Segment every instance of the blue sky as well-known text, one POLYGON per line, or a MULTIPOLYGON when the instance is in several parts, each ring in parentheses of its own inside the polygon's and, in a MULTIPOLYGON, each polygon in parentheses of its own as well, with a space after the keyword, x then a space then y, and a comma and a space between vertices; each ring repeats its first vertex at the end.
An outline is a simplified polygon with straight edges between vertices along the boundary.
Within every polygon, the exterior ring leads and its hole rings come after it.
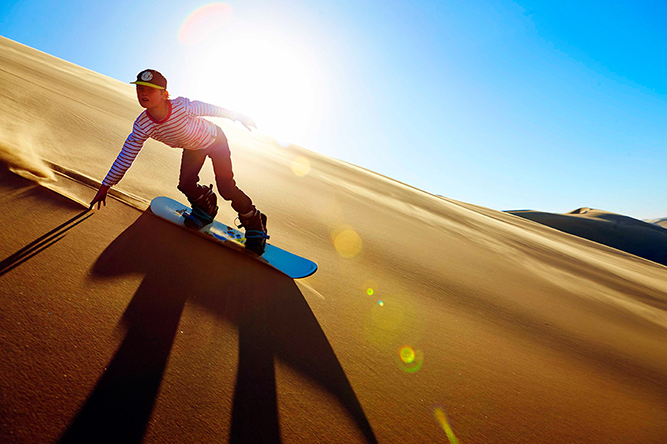
POLYGON ((667 217, 666 156, 667 76, 667 3, 660 1, 424 1, 420 2, 337 0, 227 1, 231 21, 196 44, 179 41, 179 32, 193 12, 212 2, 187 0, 91 2, 85 1, 56 2, 31 0, 0 4, 0 35, 120 80, 130 82, 145 66, 161 70, 169 79, 171 95, 185 95, 258 116, 258 122, 276 131, 286 130, 282 137, 305 147, 367 168, 430 192, 499 210, 522 209, 565 212, 585 205, 640 218, 667 217))

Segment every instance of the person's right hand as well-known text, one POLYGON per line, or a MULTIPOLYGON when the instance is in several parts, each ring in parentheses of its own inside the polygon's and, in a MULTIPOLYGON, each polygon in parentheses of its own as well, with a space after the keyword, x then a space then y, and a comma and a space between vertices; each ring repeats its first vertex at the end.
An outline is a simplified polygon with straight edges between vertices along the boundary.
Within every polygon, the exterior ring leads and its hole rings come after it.
POLYGON ((110 188, 110 187, 105 185, 101 185, 97 193, 91 202, 88 210, 93 209, 93 208, 96 203, 98 204, 98 211, 101 207, 103 203, 105 207, 106 205, 106 199, 107 193, 110 188))
POLYGON ((257 130, 257 126, 254 120, 249 116, 245 115, 241 115, 237 120, 245 127, 251 132, 253 128, 257 130))

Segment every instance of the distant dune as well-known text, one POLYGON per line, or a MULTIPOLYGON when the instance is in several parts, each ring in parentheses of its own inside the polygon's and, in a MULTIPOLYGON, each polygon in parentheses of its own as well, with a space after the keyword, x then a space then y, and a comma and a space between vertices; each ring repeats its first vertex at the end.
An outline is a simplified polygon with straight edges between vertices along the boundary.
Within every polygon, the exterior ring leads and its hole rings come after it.
POLYGON ((654 224, 667 228, 667 217, 663 218, 649 220, 645 220, 645 222, 654 224))
MULTIPOLYGON (((296 282, 264 265, 160 219, 145 210, 152 197, 163 195, 184 200, 176 187, 181 153, 150 140, 102 210, 88 211, 88 205, 140 112, 132 85, 90 71, 0 37, 0 303, 0 442, 5 443, 395 443, 663 443, 667 432, 667 268, 633 254, 664 263, 662 228, 596 210, 560 215, 518 211, 521 217, 427 193, 373 172, 296 146, 282 147, 271 138, 252 133, 228 121, 216 120, 229 137, 237 182, 269 217, 270 242, 318 262, 317 274, 296 282), (528 217, 568 227, 588 237, 611 241, 615 249, 532 222, 528 217)), ((230 224, 236 214, 222 201, 217 219, 230 224)), ((214 183, 209 162, 201 173, 203 183, 214 183)))
POLYGON ((561 214, 524 210, 507 212, 548 226, 564 232, 624 251, 663 265, 667 265, 667 229, 663 228, 658 224, 646 222, 629 217, 591 208, 584 207, 565 214, 561 214))

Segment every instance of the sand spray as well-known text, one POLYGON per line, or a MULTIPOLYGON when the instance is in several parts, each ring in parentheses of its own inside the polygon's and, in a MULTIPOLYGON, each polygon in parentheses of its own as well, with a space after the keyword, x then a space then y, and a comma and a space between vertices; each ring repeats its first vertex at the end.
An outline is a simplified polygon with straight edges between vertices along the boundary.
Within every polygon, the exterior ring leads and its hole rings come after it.
POLYGON ((35 142, 35 128, 22 127, 19 123, 13 122, 6 115, 0 118, 0 164, 5 164, 10 171, 27 179, 40 183, 47 181, 55 181, 56 177, 54 173, 51 169, 41 158, 38 153, 35 142))

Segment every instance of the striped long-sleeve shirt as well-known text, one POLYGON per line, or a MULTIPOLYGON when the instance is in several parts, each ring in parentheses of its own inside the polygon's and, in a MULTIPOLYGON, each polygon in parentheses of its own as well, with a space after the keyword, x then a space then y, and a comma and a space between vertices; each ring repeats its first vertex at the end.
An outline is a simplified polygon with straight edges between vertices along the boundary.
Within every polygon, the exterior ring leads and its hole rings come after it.
POLYGON ((194 150, 207 148, 214 142, 217 134, 217 126, 201 116, 221 117, 236 120, 240 117, 238 113, 199 101, 191 101, 183 96, 169 101, 170 110, 167 116, 161 121, 154 120, 147 111, 143 111, 135 121, 132 132, 126 140, 119 154, 102 183, 107 186, 112 186, 118 183, 132 164, 148 138, 152 138, 174 148, 180 148, 194 150))

